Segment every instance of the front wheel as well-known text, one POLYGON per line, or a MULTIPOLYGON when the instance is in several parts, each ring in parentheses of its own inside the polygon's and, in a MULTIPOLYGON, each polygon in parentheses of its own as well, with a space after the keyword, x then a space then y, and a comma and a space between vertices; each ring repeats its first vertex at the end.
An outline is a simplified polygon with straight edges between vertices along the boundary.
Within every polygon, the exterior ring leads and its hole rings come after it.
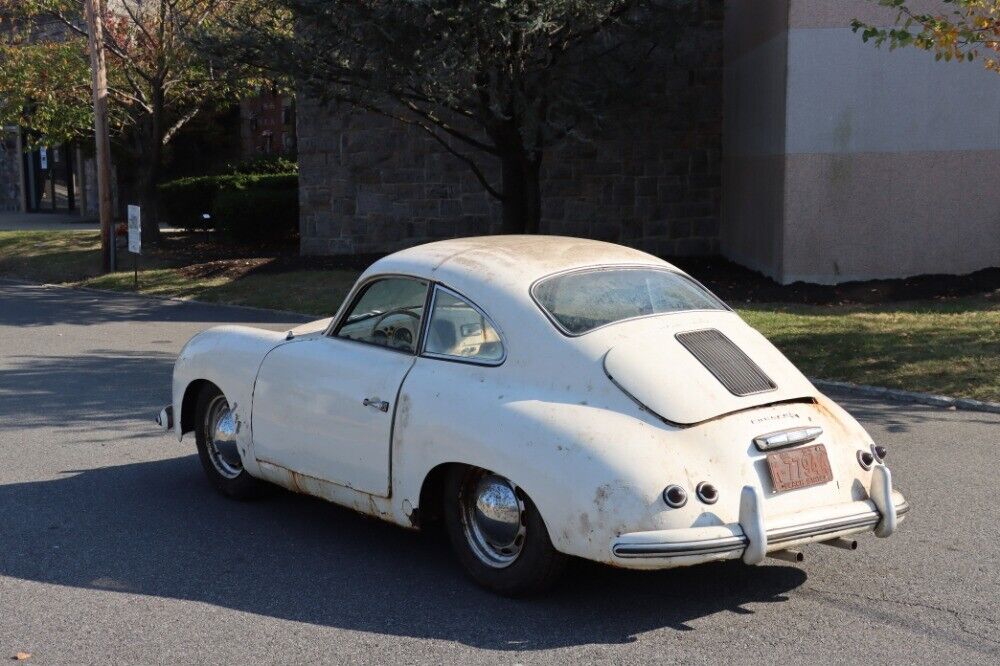
POLYGON ((238 499, 250 499, 261 495, 263 484, 252 476, 243 468, 242 459, 238 450, 237 437, 238 430, 236 417, 223 393, 214 385, 206 384, 199 393, 196 409, 196 442, 201 464, 211 484, 223 494, 238 499))
POLYGON ((553 547, 540 514, 528 496, 508 479, 483 469, 466 467, 452 469, 446 482, 444 515, 449 538, 460 562, 472 578, 482 586, 505 596, 524 596, 544 591, 554 584, 563 570, 566 558, 553 547))

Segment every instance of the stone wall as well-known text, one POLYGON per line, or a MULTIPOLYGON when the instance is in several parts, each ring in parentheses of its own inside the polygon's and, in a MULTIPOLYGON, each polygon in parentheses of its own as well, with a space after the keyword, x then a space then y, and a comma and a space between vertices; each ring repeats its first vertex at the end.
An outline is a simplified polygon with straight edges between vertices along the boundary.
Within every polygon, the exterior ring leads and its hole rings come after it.
POLYGON ((21 156, 17 150, 16 132, 0 128, 0 212, 19 211, 21 207, 21 172, 19 162, 21 156))
MULTIPOLYGON (((717 253, 721 212, 722 57, 722 1, 706 0, 699 26, 688 30, 655 74, 656 96, 645 108, 620 110, 610 115, 599 135, 590 141, 571 144, 545 154, 542 176, 542 232, 603 239, 635 246, 664 256, 717 253)), ((435 239, 499 232, 501 207, 482 188, 468 167, 424 133, 381 117, 334 107, 323 107, 301 94, 297 126, 300 170, 301 250, 305 254, 383 253, 435 239)), ((498 182, 496 171, 488 175, 498 182)))

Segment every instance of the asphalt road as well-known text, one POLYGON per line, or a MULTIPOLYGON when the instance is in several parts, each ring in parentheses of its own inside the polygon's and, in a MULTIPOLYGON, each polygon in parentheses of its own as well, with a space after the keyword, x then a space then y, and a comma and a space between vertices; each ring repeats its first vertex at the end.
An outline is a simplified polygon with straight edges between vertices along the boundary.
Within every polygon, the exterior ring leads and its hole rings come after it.
POLYGON ((30 213, 8 212, 0 212, 0 231, 29 230, 41 231, 46 230, 95 230, 100 228, 95 218, 83 218, 77 213, 54 213, 38 212, 30 213))
POLYGON ((843 402, 890 451, 891 468, 914 509, 889 541, 866 536, 855 554, 821 546, 808 547, 802 566, 778 562, 750 568, 734 563, 655 573, 633 573, 579 563, 559 588, 541 600, 509 601, 485 593, 463 578, 441 538, 402 530, 318 501, 285 493, 254 503, 235 503, 212 492, 203 478, 189 437, 182 443, 155 431, 150 418, 168 400, 172 359, 189 335, 218 322, 243 322, 283 328, 288 324, 252 311, 0 282, 0 659, 30 651, 33 663, 293 663, 310 662, 497 663, 664 662, 759 663, 996 663, 1000 657, 1000 496, 997 491, 1000 416, 844 398, 843 402))

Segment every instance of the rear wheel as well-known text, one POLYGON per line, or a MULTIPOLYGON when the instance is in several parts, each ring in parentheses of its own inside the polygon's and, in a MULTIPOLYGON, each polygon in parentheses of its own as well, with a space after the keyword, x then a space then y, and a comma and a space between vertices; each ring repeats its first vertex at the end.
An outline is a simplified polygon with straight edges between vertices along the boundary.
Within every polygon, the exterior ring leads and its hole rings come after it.
POLYGON ((195 432, 197 448, 202 466, 211 484, 224 495, 239 499, 250 499, 260 495, 264 485, 244 470, 237 442, 237 421, 223 393, 215 385, 207 384, 200 391, 196 406, 195 432))
POLYGON ((525 596, 543 591, 556 582, 564 567, 566 557, 553 548, 540 514, 528 496, 509 479, 480 468, 458 467, 451 470, 446 481, 444 515, 449 538, 460 562, 472 578, 482 586, 507 596, 525 596))

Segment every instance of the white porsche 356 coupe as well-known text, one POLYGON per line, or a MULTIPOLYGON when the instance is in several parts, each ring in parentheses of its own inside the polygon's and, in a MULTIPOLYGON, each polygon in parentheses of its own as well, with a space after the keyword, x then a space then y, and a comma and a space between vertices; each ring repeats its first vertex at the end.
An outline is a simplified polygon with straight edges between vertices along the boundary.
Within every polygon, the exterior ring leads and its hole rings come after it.
POLYGON ((628 568, 659 569, 734 558, 757 564, 766 556, 799 560, 797 547, 813 541, 853 549, 849 535, 867 531, 890 536, 909 505, 892 487, 884 453, 851 416, 822 394, 769 342, 690 276, 651 255, 615 245, 571 238, 507 236, 442 241, 405 250, 376 261, 360 278, 335 316, 282 333, 225 325, 199 334, 186 344, 174 366, 172 402, 157 420, 180 437, 193 430, 202 464, 211 482, 227 496, 253 496, 268 481, 411 528, 442 519, 461 564, 477 582, 511 596, 539 590, 554 580, 568 555, 628 568))

